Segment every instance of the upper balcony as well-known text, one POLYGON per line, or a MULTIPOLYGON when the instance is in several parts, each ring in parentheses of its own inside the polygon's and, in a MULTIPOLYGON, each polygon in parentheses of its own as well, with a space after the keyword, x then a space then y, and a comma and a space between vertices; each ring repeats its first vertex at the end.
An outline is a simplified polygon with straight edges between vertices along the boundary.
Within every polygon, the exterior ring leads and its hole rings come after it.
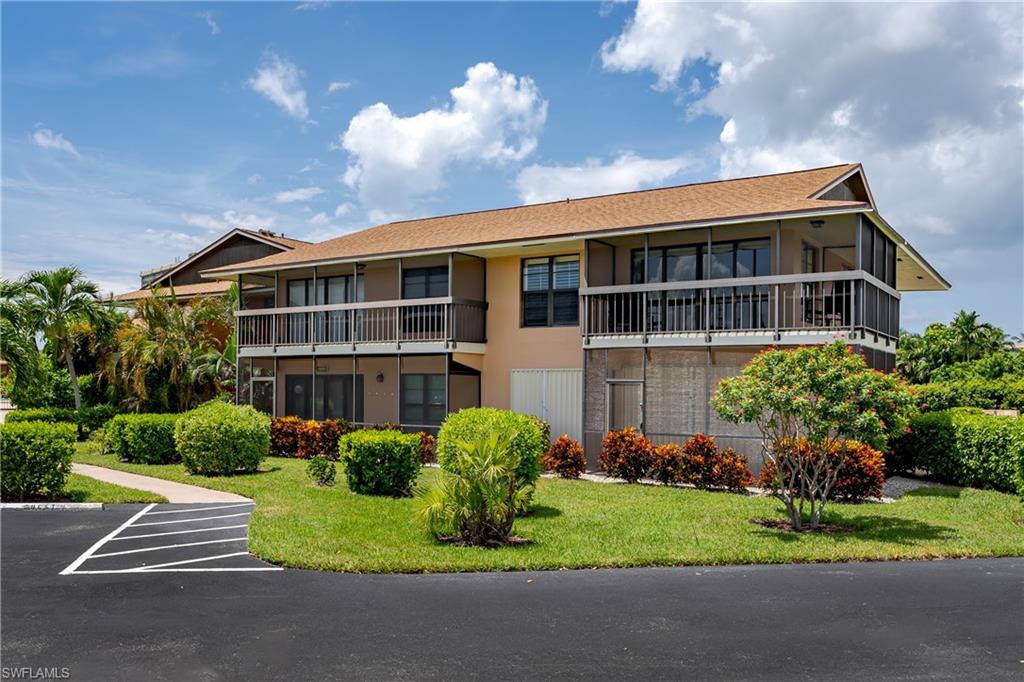
POLYGON ((485 272, 483 259, 454 253, 440 256, 384 259, 371 262, 281 270, 264 277, 265 289, 247 293, 240 310, 236 312, 239 352, 242 356, 331 354, 434 353, 453 351, 482 352, 486 331, 485 272))
POLYGON ((585 250, 586 285, 581 288, 581 334, 587 347, 733 345, 762 345, 824 342, 838 337, 864 339, 886 346, 894 345, 898 336, 900 295, 896 289, 897 256, 895 244, 878 229, 858 216, 834 216, 827 219, 779 221, 623 236, 588 241, 585 250))

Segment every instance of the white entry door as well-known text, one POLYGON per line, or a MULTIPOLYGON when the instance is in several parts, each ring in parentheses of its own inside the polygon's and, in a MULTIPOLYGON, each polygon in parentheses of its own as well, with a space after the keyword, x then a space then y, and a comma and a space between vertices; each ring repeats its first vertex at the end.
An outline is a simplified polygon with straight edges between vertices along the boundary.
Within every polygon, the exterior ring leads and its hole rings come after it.
POLYGON ((515 369, 511 371, 511 409, 516 412, 535 415, 551 424, 551 435, 553 439, 565 434, 579 441, 582 437, 582 370, 578 368, 570 369, 515 369))

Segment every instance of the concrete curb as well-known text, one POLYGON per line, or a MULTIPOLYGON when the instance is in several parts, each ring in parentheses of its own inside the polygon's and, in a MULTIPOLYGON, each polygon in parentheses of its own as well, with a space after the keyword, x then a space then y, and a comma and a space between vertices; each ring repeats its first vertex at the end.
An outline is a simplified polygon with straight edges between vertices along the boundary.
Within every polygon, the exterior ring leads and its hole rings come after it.
POLYGON ((94 510, 100 510, 104 509, 104 503, 70 503, 48 502, 28 502, 24 503, 0 503, 0 509, 25 510, 56 510, 71 511, 94 510))

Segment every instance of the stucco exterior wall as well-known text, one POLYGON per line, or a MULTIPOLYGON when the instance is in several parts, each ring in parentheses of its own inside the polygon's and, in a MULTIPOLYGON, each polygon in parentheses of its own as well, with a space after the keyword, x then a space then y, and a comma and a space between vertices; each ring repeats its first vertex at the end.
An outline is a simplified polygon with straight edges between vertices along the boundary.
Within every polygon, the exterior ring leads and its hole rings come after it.
MULTIPOLYGON (((520 327, 521 257, 502 257, 487 260, 487 295, 489 306, 487 317, 487 345, 482 365, 481 405, 509 409, 511 370, 522 368, 582 368, 582 345, 579 326, 524 328, 520 327)), ((564 255, 578 252, 530 250, 529 256, 564 255)))

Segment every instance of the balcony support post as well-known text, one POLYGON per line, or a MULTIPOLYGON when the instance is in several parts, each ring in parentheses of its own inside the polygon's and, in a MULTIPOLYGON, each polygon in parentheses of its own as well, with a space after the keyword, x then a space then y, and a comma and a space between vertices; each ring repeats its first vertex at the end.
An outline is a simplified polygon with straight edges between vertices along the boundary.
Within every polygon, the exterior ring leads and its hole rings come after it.
MULTIPOLYGON (((863 253, 862 249, 863 239, 863 214, 857 212, 855 226, 855 270, 860 271, 863 269, 863 253)), ((864 292, 863 284, 857 281, 852 281, 850 284, 851 310, 850 338, 855 340, 856 336, 857 306, 857 293, 858 289, 864 292)))
MULTIPOLYGON (((315 352, 316 337, 315 312, 310 312, 309 317, 309 335, 311 350, 315 352)), ((317 266, 314 264, 312 271, 312 289, 313 305, 320 305, 317 299, 318 295, 317 266)), ((325 289, 325 299, 322 303, 326 304, 326 286, 325 289)))
MULTIPOLYGON (((401 343, 400 339, 401 335, 401 308, 395 308, 394 338, 397 350, 401 350, 401 343)), ((398 298, 402 299, 404 294, 402 284, 403 260, 400 256, 397 260, 398 266, 398 298)))
MULTIPOLYGON (((356 322, 357 310, 353 309, 349 311, 349 339, 354 352, 356 349, 356 322)), ((353 262, 352 281, 352 288, 351 292, 352 302, 358 302, 358 263, 353 262)), ((355 409, 353 403, 353 414, 355 409)), ((355 375, 353 368, 353 378, 355 375)))
POLYGON ((311 368, 312 372, 311 391, 311 414, 310 418, 314 420, 316 419, 316 358, 314 354, 311 358, 312 367, 311 368))
MULTIPOLYGON (((453 336, 454 321, 454 307, 452 303, 447 303, 443 305, 444 311, 444 327, 443 331, 444 343, 444 347, 448 349, 453 336)), ((454 262, 454 252, 448 252, 448 261, 447 295, 450 300, 453 296, 454 262)))
MULTIPOLYGON (((777 283, 774 287, 774 326, 773 339, 777 342, 781 340, 780 327, 781 323, 780 318, 780 301, 781 287, 777 283)), ((781 220, 777 220, 775 232, 775 275, 781 274, 781 220)))
MULTIPOLYGON (((241 341, 241 318, 235 315, 236 351, 236 358, 235 403, 237 406, 240 402, 240 383, 239 378, 241 375, 241 362, 237 355, 237 349, 241 341)), ((237 294, 236 311, 240 311, 243 309, 242 288, 242 274, 237 276, 237 294)))
MULTIPOLYGON (((278 342, 278 317, 276 313, 271 316, 272 329, 271 332, 271 341, 274 352, 276 353, 278 342)), ((275 271, 274 276, 274 309, 276 310, 279 306, 278 296, 279 286, 279 271, 275 271)))

